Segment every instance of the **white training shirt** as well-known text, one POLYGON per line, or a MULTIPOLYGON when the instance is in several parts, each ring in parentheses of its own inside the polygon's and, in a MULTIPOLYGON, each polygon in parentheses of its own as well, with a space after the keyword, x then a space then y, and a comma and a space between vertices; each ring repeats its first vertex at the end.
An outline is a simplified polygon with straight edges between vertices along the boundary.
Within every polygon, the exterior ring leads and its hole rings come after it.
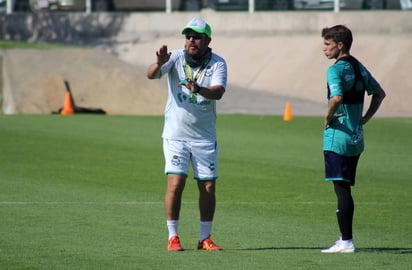
MULTIPOLYGON (((216 101, 205 98, 197 93, 193 101, 190 97, 191 91, 184 86, 179 85, 181 79, 187 78, 185 70, 184 49, 171 51, 170 60, 162 66, 160 71, 162 76, 168 73, 168 98, 165 110, 165 119, 162 137, 168 139, 190 141, 207 141, 212 142, 216 141, 216 130, 215 126, 216 120, 216 101)), ((216 54, 212 53, 211 59, 200 75, 197 80, 197 84, 202 87, 206 87, 220 85, 226 88, 227 80, 227 68, 225 60, 216 54)), ((200 68, 191 68, 193 77, 195 78, 200 68)))

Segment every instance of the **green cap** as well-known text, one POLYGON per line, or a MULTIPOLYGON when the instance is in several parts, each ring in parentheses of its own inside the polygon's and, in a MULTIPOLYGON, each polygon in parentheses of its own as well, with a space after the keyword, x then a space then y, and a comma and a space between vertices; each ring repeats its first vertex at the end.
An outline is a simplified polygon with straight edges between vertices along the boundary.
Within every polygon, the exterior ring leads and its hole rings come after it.
POLYGON ((185 34, 188 29, 189 31, 189 29, 201 34, 204 34, 210 38, 211 38, 211 28, 209 24, 208 24, 203 20, 199 18, 193 18, 184 28, 182 31, 182 34, 185 34))

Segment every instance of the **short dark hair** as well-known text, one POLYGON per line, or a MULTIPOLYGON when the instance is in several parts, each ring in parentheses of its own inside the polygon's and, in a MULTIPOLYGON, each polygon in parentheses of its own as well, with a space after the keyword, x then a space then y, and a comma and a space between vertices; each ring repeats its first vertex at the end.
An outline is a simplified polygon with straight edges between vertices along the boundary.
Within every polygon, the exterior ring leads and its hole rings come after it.
POLYGON ((322 37, 327 40, 332 40, 337 43, 342 42, 344 46, 344 50, 348 52, 350 51, 353 40, 352 33, 350 29, 343 25, 336 25, 334 26, 329 28, 327 27, 322 29, 322 37))

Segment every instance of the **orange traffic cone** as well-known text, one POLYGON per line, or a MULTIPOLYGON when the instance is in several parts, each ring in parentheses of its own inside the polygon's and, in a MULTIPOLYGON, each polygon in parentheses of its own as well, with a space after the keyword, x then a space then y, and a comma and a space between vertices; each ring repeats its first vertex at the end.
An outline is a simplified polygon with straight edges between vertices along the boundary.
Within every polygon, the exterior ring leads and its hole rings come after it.
POLYGON ((61 115, 69 115, 74 113, 74 110, 72 102, 72 98, 70 92, 67 91, 66 94, 63 108, 61 112, 61 115))
POLYGON ((284 114, 283 119, 285 121, 291 121, 293 118, 292 113, 291 104, 288 100, 288 102, 286 102, 284 114))

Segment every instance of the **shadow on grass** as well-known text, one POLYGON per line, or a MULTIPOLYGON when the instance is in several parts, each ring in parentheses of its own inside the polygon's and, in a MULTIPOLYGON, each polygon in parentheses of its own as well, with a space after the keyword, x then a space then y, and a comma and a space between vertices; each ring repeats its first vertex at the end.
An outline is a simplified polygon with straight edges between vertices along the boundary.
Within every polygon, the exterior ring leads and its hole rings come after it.
MULTIPOLYGON (((403 254, 412 254, 412 248, 356 248, 356 253, 366 252, 369 253, 384 253, 403 254)), ((240 249, 238 250, 249 251, 255 251, 276 250, 320 250, 326 248, 324 247, 262 247, 258 248, 248 248, 240 249)))

